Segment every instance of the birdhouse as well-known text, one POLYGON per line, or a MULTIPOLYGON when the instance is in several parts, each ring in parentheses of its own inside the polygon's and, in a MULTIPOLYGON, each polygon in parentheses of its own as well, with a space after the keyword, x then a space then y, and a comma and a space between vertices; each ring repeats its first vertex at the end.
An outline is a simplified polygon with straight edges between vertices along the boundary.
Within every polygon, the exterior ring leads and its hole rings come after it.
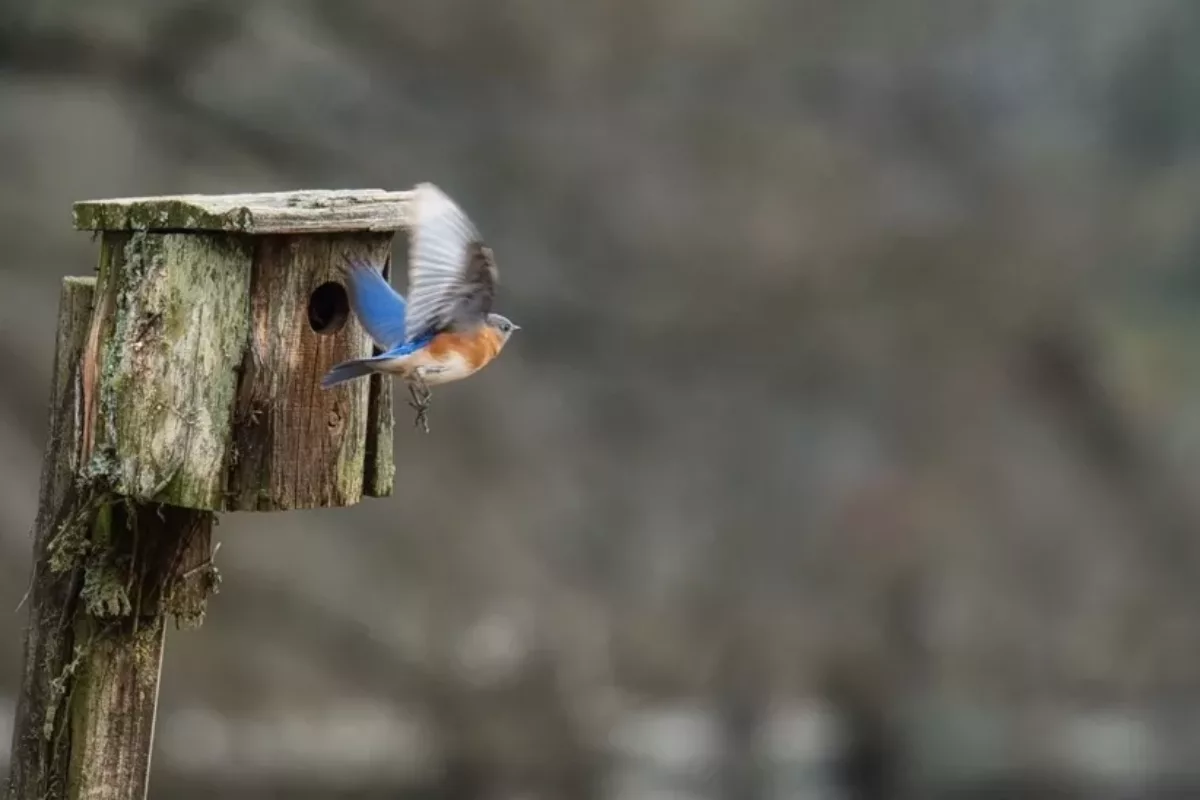
POLYGON ((74 227, 99 233, 101 242, 93 315, 81 359, 82 468, 86 474, 104 479, 114 492, 141 501, 209 511, 278 510, 349 506, 366 496, 389 496, 393 484, 391 387, 386 377, 375 375, 334 392, 321 390, 321 377, 339 361, 372 355, 372 341, 351 313, 341 268, 347 257, 365 259, 389 275, 394 234, 405 227, 411 191, 361 190, 149 197, 86 201, 74 204, 74 227))

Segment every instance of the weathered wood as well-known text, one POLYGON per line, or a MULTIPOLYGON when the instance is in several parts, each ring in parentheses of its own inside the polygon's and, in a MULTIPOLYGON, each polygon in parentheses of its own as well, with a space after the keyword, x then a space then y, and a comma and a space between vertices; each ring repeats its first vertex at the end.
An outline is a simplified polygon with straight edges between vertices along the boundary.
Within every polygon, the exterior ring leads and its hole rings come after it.
POLYGON ((191 626, 203 620, 207 597, 217 586, 210 553, 212 514, 204 511, 136 503, 113 493, 108 474, 90 467, 82 432, 84 414, 85 378, 99 373, 85 368, 96 281, 68 277, 63 286, 51 397, 50 427, 35 532, 34 567, 23 679, 14 734, 8 798, 14 800, 53 798, 136 798, 145 797, 166 615, 191 626))
POLYGON ((85 385, 96 389, 85 398, 84 435, 90 473, 105 476, 116 493, 142 501, 209 510, 277 510, 352 505, 365 495, 390 495, 393 475, 391 386, 381 379, 346 384, 331 392, 320 388, 320 377, 339 361, 371 354, 371 341, 349 310, 340 272, 344 255, 386 263, 393 233, 250 236, 203 233, 108 232, 103 236, 97 307, 88 344, 85 385))
MULTIPOLYGON (((389 376, 376 373, 369 378, 369 398, 367 424, 368 433, 364 473, 364 495, 372 497, 387 497, 393 493, 395 471, 393 447, 394 443, 394 428, 392 380, 389 376)), ((390 281, 392 270, 392 259, 388 257, 383 266, 383 276, 390 281)), ((372 353, 380 353, 379 348, 373 348, 372 353)))
POLYGON ((106 474, 116 492, 136 499, 202 509, 220 509, 223 505, 227 452, 231 434, 233 402, 247 335, 252 248, 248 239, 212 234, 138 233, 107 233, 103 238, 99 281, 100 311, 93 320, 97 394, 89 406, 88 450, 93 454, 93 469, 106 474))
POLYGON ((361 190, 323 190, 227 195, 189 195, 89 200, 74 205, 74 226, 81 230, 213 231, 251 234, 322 233, 368 231, 394 231, 407 228, 412 191, 361 190))
POLYGON ((166 506, 152 507, 113 499, 97 508, 74 626, 75 658, 69 691, 69 734, 68 799, 121 800, 146 797, 167 614, 186 624, 197 624, 203 617, 206 598, 215 585, 215 572, 210 565, 212 513, 166 506))
POLYGON ((200 624, 219 577, 210 562, 214 511, 287 509, 350 505, 365 496, 390 495, 393 479, 391 383, 380 376, 323 391, 320 378, 338 362, 370 354, 372 342, 349 310, 341 266, 348 256, 383 265, 388 276, 393 232, 403 226, 409 192, 317 192, 217 197, 142 198, 78 204, 76 226, 104 230, 97 280, 67 279, 63 287, 52 391, 50 429, 35 531, 35 559, 23 681, 14 740, 9 800, 145 797, 167 615, 181 624, 200 624))
POLYGON ((55 766, 66 767, 67 739, 51 739, 43 733, 59 708, 63 690, 61 680, 74 643, 70 623, 72 615, 72 584, 75 578, 71 572, 52 570, 47 550, 57 528, 59 513, 72 490, 77 463, 79 439, 79 361, 87 332, 95 286, 93 278, 66 278, 61 288, 56 344, 50 394, 48 434, 43 464, 38 510, 34 528, 34 565, 29 597, 29 622, 26 634, 23 676, 17 703, 7 797, 11 800, 31 800, 62 796, 66 783, 55 781, 55 766))
MULTIPOLYGON (((328 391, 320 387, 321 377, 338 362, 371 354, 371 341, 349 310, 341 268, 346 255, 384 264, 390 250, 392 233, 258 237, 253 270, 250 343, 245 355, 235 411, 235 428, 226 507, 232 510, 279 510, 352 505, 366 494, 390 494, 392 437, 390 391, 368 381, 351 382, 328 391), (338 303, 338 313, 329 319, 310 318, 310 299, 321 286, 337 284, 328 301, 338 303), (369 394, 375 385, 374 415, 369 394), (368 469, 367 452, 375 459, 368 469)), ((318 317, 329 316, 334 309, 326 307, 318 317)))

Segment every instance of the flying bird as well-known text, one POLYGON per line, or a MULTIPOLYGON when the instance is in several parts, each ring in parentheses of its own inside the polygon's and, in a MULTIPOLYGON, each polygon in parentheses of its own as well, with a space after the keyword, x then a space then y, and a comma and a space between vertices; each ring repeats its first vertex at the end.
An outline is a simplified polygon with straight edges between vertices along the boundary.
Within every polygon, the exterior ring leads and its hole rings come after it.
POLYGON ((374 266, 361 260, 346 258, 345 273, 351 308, 382 354, 338 363, 321 381, 324 389, 377 372, 402 377, 408 385, 412 406, 417 412, 415 423, 428 432, 426 416, 431 394, 430 387, 470 377, 496 358, 518 326, 505 317, 491 311, 499 274, 492 250, 485 245, 476 227, 455 202, 433 184, 423 183, 414 188, 414 221, 410 228, 407 300, 395 291, 374 266))

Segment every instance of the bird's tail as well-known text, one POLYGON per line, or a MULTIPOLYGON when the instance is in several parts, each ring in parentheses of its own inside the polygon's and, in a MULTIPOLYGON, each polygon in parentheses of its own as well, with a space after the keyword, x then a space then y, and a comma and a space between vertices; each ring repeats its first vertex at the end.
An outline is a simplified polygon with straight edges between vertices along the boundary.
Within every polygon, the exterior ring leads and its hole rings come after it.
POLYGON ((321 386, 327 389, 339 384, 368 375, 374 371, 372 364, 374 358, 348 360, 335 366, 324 376, 321 386))

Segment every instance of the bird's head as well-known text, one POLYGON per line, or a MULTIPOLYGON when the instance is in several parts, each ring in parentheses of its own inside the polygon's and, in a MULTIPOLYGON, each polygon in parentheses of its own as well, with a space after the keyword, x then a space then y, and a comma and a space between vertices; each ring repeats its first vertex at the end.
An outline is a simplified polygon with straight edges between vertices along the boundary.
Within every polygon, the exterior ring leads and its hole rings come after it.
POLYGON ((513 332, 520 329, 520 326, 514 323, 507 318, 499 314, 489 313, 487 319, 487 324, 499 334, 500 340, 502 345, 506 342, 513 332))

